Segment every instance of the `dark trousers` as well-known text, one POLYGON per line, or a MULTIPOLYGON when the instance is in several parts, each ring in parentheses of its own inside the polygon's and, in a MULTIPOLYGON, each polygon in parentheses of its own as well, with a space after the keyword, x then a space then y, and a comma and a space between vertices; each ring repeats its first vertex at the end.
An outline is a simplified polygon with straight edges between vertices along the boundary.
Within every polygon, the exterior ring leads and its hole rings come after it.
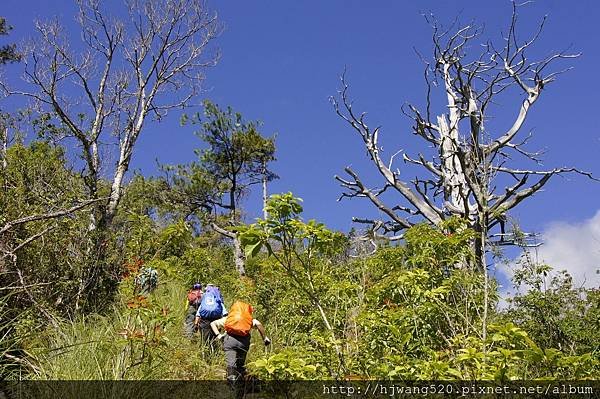
POLYGON ((246 336, 237 336, 227 334, 224 339, 224 348, 227 371, 227 380, 236 394, 236 397, 242 397, 239 395, 243 395, 246 357, 250 346, 250 335, 246 336))
POLYGON ((216 337, 210 326, 210 323, 214 320, 210 320, 200 319, 199 325, 199 329, 202 336, 202 339, 207 343, 212 345, 212 344, 216 337))
POLYGON ((190 338, 192 337, 195 330, 194 321, 197 309, 197 307, 193 305, 189 305, 186 314, 184 324, 184 328, 186 336, 190 338))

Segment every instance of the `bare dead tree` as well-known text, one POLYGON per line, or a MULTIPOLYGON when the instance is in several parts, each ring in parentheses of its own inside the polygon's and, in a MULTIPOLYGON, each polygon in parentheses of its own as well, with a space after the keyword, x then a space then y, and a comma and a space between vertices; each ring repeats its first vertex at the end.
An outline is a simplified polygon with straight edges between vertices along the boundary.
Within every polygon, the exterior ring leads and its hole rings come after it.
POLYGON ((112 175, 108 200, 98 207, 96 216, 92 216, 90 229, 95 229, 100 225, 109 226, 115 214, 122 195, 123 181, 131 160, 136 143, 148 118, 162 119, 170 109, 187 107, 197 94, 204 77, 203 71, 216 63, 219 54, 211 53, 209 44, 219 31, 216 15, 209 12, 204 2, 199 0, 125 0, 127 17, 122 19, 110 16, 99 0, 76 0, 79 7, 78 19, 84 50, 78 51, 73 49, 63 29, 57 21, 45 23, 37 22, 35 26, 39 36, 25 52, 25 69, 24 78, 30 89, 18 90, 5 87, 8 93, 31 97, 40 111, 51 113, 64 128, 64 137, 72 137, 78 142, 85 165, 85 180, 90 199, 98 199, 98 186, 103 175, 112 175), (108 164, 111 158, 116 160, 114 167, 108 164), (114 148, 118 148, 115 154, 110 155, 114 148))
POLYGON ((428 157, 420 152, 415 158, 402 153, 405 164, 415 165, 421 172, 412 180, 407 180, 393 163, 402 150, 395 153, 387 161, 383 159, 379 138, 381 127, 372 128, 366 124, 365 113, 355 113, 348 95, 348 85, 343 74, 341 78, 342 85, 338 98, 331 98, 336 113, 356 131, 363 142, 371 161, 383 178, 383 188, 369 188, 351 167, 344 168, 350 178, 335 177, 346 190, 340 198, 367 197, 386 217, 382 220, 354 218, 356 222, 368 224, 378 234, 394 239, 402 238, 402 231, 423 220, 434 225, 452 216, 457 216, 468 221, 468 225, 478 233, 472 245, 476 255, 475 266, 487 274, 485 254, 490 245, 515 245, 518 238, 504 228, 507 213, 528 198, 539 192, 552 177, 568 173, 578 173, 594 180, 593 175, 571 167, 564 167, 542 170, 538 169, 541 152, 529 152, 525 147, 531 135, 523 135, 523 126, 533 106, 550 83, 569 68, 556 70, 555 65, 560 61, 576 58, 578 54, 556 52, 540 60, 531 61, 528 52, 538 39, 545 22, 544 18, 531 38, 523 42, 517 36, 517 4, 513 2, 513 11, 508 31, 503 37, 501 48, 490 42, 483 43, 483 51, 473 58, 468 52, 482 32, 477 26, 468 25, 444 30, 434 18, 426 17, 433 28, 433 62, 426 63, 425 78, 427 86, 426 109, 421 110, 410 104, 402 110, 414 121, 412 132, 434 149, 435 155, 428 157), (518 113, 505 132, 495 136, 486 128, 490 107, 500 94, 511 90, 520 93, 518 113), (447 108, 436 116, 432 116, 433 92, 436 87, 442 87, 447 108), (511 167, 519 157, 533 162, 536 166, 530 170, 511 167), (400 195, 399 204, 388 204, 390 195, 382 196, 388 190, 400 195))

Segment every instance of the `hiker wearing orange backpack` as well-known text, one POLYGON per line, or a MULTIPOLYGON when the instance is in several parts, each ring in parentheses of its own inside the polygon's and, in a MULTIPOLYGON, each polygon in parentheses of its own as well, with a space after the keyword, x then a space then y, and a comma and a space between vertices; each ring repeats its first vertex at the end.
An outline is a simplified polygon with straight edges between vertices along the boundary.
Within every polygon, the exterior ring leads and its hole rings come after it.
POLYGON ((246 358, 250 345, 250 332, 254 327, 258 330, 265 346, 268 346, 271 342, 267 336, 263 325, 257 320, 252 317, 253 307, 246 302, 236 301, 232 306, 227 316, 211 322, 211 330, 217 335, 217 339, 223 340, 227 372, 227 379, 231 386, 235 389, 243 379, 245 374, 245 364, 246 358), (222 335, 219 330, 222 327, 226 332, 222 335))

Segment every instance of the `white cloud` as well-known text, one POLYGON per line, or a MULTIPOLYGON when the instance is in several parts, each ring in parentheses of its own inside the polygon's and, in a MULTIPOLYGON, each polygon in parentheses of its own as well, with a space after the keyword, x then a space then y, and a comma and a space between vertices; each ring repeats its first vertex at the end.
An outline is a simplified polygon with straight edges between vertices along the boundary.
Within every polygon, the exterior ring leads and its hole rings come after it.
MULTIPOLYGON (((552 222, 541 234, 542 245, 534 250, 529 250, 534 261, 548 264, 557 272, 564 269, 573 277, 574 285, 590 288, 595 287, 600 287, 600 249, 600 209, 593 217, 578 223, 552 222)), ((498 265, 499 272, 510 278, 517 262, 516 258, 508 265, 498 265)))
POLYGON ((598 271, 600 267, 600 210, 592 218, 579 223, 556 222, 549 225, 542 234, 543 245, 537 249, 538 260, 551 266, 556 270, 567 270, 573 277, 575 286, 584 286, 588 288, 600 287, 600 275, 598 271))
MULTIPOLYGON (((593 217, 578 223, 554 222, 549 224, 547 228, 541 233, 541 239, 542 245, 534 250, 530 250, 533 260, 550 265, 553 269, 553 274, 564 269, 573 277, 573 287, 600 288, 600 282, 600 241, 600 209, 593 217)), ((517 258, 508 264, 497 264, 499 273, 509 279, 512 277, 513 268, 516 267, 517 258)), ((499 304, 500 308, 506 308, 506 297, 514 295, 514 288, 509 283, 500 288, 501 300, 499 304)), ((520 287, 519 291, 528 289, 525 287, 520 287)))

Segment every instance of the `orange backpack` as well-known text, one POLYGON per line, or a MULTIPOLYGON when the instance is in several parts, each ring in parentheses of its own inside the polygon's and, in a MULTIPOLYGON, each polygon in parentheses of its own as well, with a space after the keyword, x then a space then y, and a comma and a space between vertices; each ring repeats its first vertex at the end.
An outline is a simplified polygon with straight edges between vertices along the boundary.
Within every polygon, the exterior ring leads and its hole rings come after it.
POLYGON ((250 332, 253 322, 252 314, 253 310, 251 305, 237 300, 232 306, 226 319, 224 327, 227 333, 240 336, 247 336, 250 332))

